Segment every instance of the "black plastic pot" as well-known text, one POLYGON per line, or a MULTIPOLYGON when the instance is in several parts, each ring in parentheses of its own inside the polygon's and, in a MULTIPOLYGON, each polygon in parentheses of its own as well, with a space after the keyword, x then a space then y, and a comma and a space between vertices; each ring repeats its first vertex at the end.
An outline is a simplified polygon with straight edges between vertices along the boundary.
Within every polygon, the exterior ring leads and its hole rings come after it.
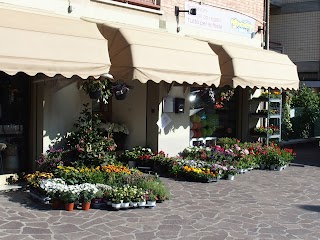
POLYGON ((92 99, 99 99, 101 95, 101 91, 95 91, 93 92, 89 92, 89 97, 92 99))

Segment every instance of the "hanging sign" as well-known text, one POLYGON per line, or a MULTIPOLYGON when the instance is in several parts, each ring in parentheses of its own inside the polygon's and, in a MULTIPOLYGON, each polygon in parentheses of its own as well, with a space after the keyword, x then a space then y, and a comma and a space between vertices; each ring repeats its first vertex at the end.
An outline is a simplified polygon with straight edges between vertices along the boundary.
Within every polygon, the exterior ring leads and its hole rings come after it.
POLYGON ((249 17, 242 14, 207 5, 194 2, 185 1, 185 9, 197 8, 196 15, 185 14, 185 24, 191 26, 204 28, 210 30, 219 31, 234 34, 240 34, 251 38, 251 34, 255 29, 255 20, 249 17))

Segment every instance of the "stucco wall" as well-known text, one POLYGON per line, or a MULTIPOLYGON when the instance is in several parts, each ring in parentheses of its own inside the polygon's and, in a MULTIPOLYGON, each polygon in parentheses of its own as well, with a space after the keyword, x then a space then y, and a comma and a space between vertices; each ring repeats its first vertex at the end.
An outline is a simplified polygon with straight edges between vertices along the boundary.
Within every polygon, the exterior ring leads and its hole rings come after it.
POLYGON ((135 87, 129 91, 125 100, 117 100, 113 99, 112 104, 112 122, 119 122, 125 124, 129 129, 130 133, 127 140, 127 147, 130 148, 140 145, 141 146, 146 146, 146 100, 147 92, 146 94, 147 85, 141 83, 137 81, 132 81, 129 85, 135 87))
MULTIPOLYGON (((163 129, 159 129, 158 144, 158 149, 163 151, 171 156, 175 156, 185 148, 189 146, 190 132, 190 125, 189 110, 190 108, 188 96, 189 96, 189 91, 184 92, 184 86, 173 86, 169 92, 167 92, 168 88, 166 84, 161 84, 160 92, 162 97, 174 97, 185 98, 185 106, 184 113, 166 113, 171 120, 171 122, 163 129)), ((162 101, 159 105, 159 120, 163 112, 163 106, 162 101)))
POLYGON ((79 91, 77 83, 73 83, 54 93, 46 92, 45 93, 43 104, 43 153, 47 150, 52 141, 60 134, 62 136, 64 135, 72 129, 73 125, 79 116, 82 109, 84 103, 89 103, 91 107, 91 100, 83 91, 79 91))

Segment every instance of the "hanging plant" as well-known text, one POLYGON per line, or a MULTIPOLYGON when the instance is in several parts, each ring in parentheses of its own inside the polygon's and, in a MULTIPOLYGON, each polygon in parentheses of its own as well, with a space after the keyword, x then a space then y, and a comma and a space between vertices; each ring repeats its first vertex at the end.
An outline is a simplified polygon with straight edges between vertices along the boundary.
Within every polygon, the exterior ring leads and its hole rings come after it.
POLYGON ((111 87, 112 89, 112 93, 116 96, 114 97, 118 100, 124 100, 126 98, 127 94, 129 91, 129 90, 133 88, 132 86, 129 86, 125 84, 116 84, 111 87))
POLYGON ((106 104, 108 101, 108 99, 111 95, 111 85, 110 81, 106 78, 100 77, 102 78, 96 79, 91 79, 83 80, 80 85, 80 89, 81 89, 87 93, 90 97, 92 99, 98 99, 98 103, 100 100, 102 101, 106 104))

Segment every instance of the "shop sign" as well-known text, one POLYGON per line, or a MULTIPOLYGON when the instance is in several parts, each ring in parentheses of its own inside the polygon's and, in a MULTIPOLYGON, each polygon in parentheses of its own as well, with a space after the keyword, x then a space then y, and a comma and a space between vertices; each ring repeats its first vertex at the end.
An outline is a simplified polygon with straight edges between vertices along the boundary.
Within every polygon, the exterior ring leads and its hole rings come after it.
POLYGON ((185 14, 185 24, 191 26, 204 28, 210 30, 219 31, 234 34, 240 34, 251 38, 251 34, 255 29, 255 20, 249 17, 242 14, 207 5, 194 2, 185 1, 185 9, 196 8, 197 15, 185 14))

